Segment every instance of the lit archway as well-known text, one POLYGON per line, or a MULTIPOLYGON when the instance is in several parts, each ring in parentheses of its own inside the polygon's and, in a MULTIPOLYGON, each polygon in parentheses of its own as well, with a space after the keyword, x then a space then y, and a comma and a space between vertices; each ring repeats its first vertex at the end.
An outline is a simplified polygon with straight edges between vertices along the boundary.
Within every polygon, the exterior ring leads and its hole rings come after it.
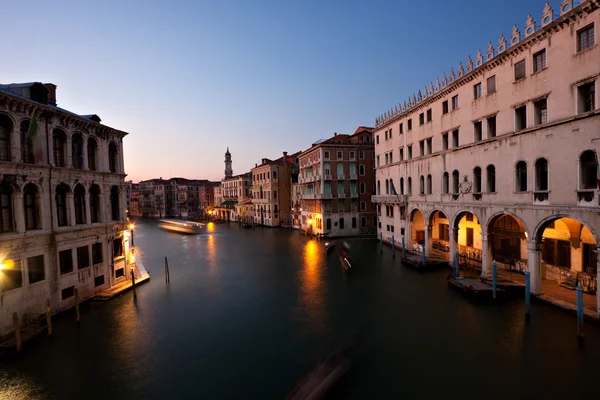
POLYGON ((527 242, 529 235, 527 228, 522 220, 515 215, 507 213, 499 213, 490 219, 487 228, 487 237, 489 248, 489 257, 499 263, 504 265, 507 270, 514 270, 518 272, 523 272, 527 269, 528 257, 527 242))
POLYGON ((466 265, 477 268, 481 268, 482 254, 481 226, 479 222, 479 218, 473 213, 465 210, 457 213, 451 226, 453 227, 456 244, 455 251, 459 252, 459 261, 461 265, 466 265))
POLYGON ((439 210, 433 210, 429 216, 429 226, 431 238, 431 253, 437 257, 446 260, 450 260, 450 243, 449 224, 449 220, 446 214, 439 210))
POLYGON ((410 212, 409 245, 411 249, 419 252, 423 251, 423 247, 425 243, 425 220, 424 215, 421 210, 415 208, 410 212))

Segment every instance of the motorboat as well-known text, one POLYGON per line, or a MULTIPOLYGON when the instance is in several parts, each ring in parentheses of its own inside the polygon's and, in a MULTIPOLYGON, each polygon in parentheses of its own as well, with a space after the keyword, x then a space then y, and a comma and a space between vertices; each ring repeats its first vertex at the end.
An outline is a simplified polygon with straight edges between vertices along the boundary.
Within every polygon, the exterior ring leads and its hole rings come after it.
POLYGON ((184 234, 198 234, 202 232, 203 224, 196 222, 180 220, 168 220, 164 219, 159 221, 158 226, 163 229, 172 232, 184 234))
POLYGON ((326 242, 325 242, 324 246, 326 250, 327 254, 328 254, 332 251, 335 246, 335 241, 328 241, 326 242))

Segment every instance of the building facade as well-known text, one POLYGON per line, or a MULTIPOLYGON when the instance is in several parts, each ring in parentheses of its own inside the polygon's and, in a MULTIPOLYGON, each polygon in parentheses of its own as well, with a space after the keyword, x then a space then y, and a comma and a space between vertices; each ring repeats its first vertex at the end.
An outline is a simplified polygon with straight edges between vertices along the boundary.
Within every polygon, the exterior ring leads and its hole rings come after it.
POLYGON ((516 24, 508 40, 501 35, 498 47, 491 46, 448 75, 376 119, 375 139, 377 184, 374 199, 380 212, 378 230, 386 241, 405 242, 409 249, 424 250, 427 256, 441 253, 453 264, 456 251, 467 261, 481 267, 483 276, 490 276, 492 262, 525 265, 531 274, 532 292, 539 295, 543 290, 543 280, 564 280, 574 276, 585 289, 596 293, 600 223, 598 184, 598 159, 600 115, 598 108, 598 82, 600 74, 600 49, 597 45, 600 14, 598 1, 583 1, 575 8, 572 1, 564 0, 557 17, 547 2, 542 14, 540 28, 530 15, 522 35, 516 24))
POLYGON ((128 279, 131 265, 127 262, 129 247, 125 208, 126 198, 123 163, 123 138, 126 133, 101 124, 98 115, 78 115, 56 106, 56 85, 36 83, 0 85, 0 167, 2 179, 0 183, 0 256, 0 334, 6 333, 12 326, 12 316, 15 312, 22 321, 25 315, 45 314, 47 300, 54 312, 74 306, 76 290, 81 300, 91 297, 96 293, 128 279))
POLYGON ((313 234, 328 234, 334 236, 350 236, 362 234, 375 234, 377 219, 374 205, 371 201, 374 184, 373 161, 374 157, 373 128, 359 127, 353 135, 336 134, 331 138, 314 143, 311 148, 303 152, 299 158, 299 183, 302 189, 301 212, 301 228, 313 234))

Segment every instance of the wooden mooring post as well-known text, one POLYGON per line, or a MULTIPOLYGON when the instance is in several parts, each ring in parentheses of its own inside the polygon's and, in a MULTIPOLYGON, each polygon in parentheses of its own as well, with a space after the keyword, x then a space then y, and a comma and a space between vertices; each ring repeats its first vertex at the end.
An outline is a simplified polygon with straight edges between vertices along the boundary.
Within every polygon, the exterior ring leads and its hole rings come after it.
POLYGON ((165 257, 165 279, 167 283, 170 283, 170 273, 169 269, 168 260, 166 256, 165 257))
POLYGON ((76 321, 79 325, 80 321, 80 315, 79 296, 78 289, 76 288, 74 289, 75 301, 76 320, 76 321))
POLYGON ((52 336, 52 329, 51 310, 50 301, 51 300, 47 299, 46 304, 46 310, 45 315, 46 313, 46 319, 48 336, 52 336))
POLYGON ((530 316, 530 272, 526 270, 525 275, 525 294, 526 314, 526 315, 527 320, 530 316))
POLYGON ((21 352, 22 348, 22 343, 20 325, 18 315, 15 311, 13 314, 13 324, 15 339, 16 348, 18 352, 21 352))
POLYGON ((131 275, 132 287, 134 300, 138 299, 137 298, 136 288, 135 281, 135 275, 133 267, 131 270, 131 275))

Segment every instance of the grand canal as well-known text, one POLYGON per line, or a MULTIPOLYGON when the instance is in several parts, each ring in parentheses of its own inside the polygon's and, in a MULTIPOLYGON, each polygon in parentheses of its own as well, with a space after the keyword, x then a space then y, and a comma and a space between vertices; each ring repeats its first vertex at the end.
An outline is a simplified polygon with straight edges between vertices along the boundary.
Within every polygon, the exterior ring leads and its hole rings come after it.
POLYGON ((82 310, 82 323, 78 328, 70 311, 55 318, 54 336, 26 343, 23 356, 0 361, 0 399, 281 399, 335 344, 337 340, 358 329, 365 333, 363 350, 350 374, 341 382, 330 398, 352 399, 448 396, 466 398, 573 398, 596 393, 600 361, 600 329, 587 323, 583 347, 577 344, 575 318, 549 306, 533 304, 531 322, 525 323, 523 301, 517 300, 499 305, 474 304, 446 286, 446 271, 424 274, 408 269, 392 258, 389 247, 381 254, 375 240, 351 241, 357 267, 352 276, 345 276, 333 255, 327 257, 321 243, 302 236, 299 232, 267 229, 244 230, 232 225, 210 225, 205 235, 183 236, 162 231, 152 221, 136 223, 135 242, 153 279, 138 289, 138 300, 134 303, 131 292, 104 304, 86 304, 82 310), (169 257, 171 284, 164 283, 164 256, 169 257))

